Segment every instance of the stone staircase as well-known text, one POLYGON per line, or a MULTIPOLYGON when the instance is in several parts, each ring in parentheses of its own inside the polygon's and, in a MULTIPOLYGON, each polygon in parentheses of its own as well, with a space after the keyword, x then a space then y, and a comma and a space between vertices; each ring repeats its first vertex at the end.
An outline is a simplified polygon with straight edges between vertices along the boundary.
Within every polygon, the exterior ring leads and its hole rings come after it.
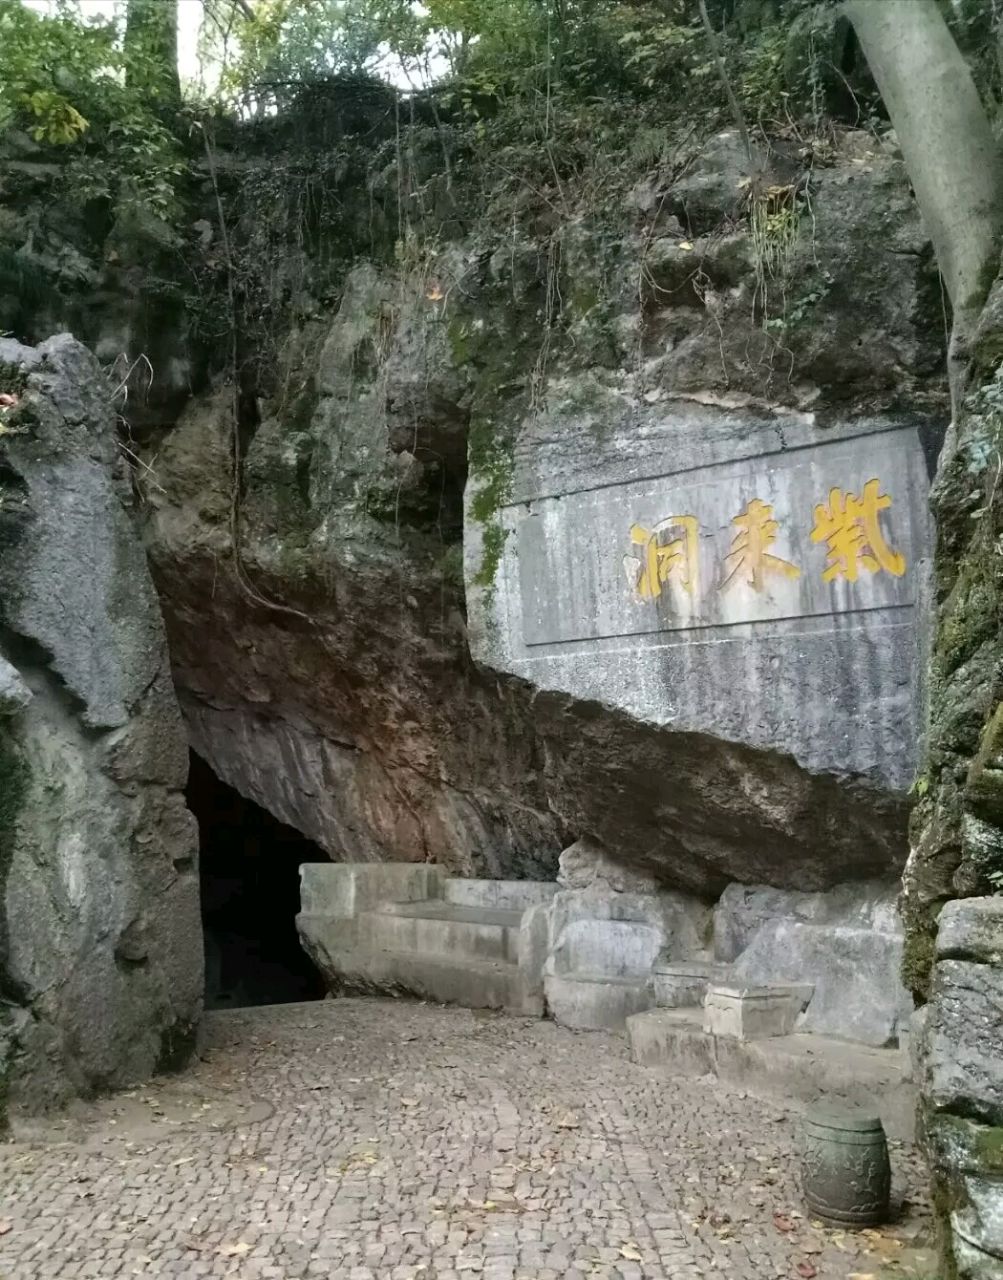
POLYGON ((474 1008, 497 1008, 539 1017, 544 1011, 540 973, 546 946, 546 905, 557 888, 553 883, 452 879, 434 867, 410 867, 397 864, 308 864, 300 871, 303 909, 296 920, 303 945, 334 988, 346 992, 395 991, 474 1008))

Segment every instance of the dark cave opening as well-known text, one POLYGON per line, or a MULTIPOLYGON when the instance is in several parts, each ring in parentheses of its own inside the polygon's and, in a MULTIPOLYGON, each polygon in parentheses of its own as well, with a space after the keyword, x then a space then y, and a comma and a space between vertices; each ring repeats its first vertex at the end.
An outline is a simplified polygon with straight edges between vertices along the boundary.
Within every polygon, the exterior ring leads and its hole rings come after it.
POLYGON ((191 752, 187 802, 198 823, 200 842, 200 880, 206 967, 205 1006, 209 1009, 283 1003, 324 998, 325 990, 321 977, 300 945, 294 919, 299 907, 299 865, 329 859, 316 844, 225 784, 202 758, 191 752))

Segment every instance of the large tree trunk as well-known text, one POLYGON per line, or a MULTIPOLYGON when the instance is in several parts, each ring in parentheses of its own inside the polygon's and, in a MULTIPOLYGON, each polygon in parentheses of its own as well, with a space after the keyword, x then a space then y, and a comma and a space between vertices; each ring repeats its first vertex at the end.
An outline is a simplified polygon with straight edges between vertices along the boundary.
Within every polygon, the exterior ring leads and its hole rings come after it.
POLYGON ((128 0, 124 50, 128 58, 127 77, 130 86, 161 100, 167 105, 174 105, 180 101, 177 42, 178 0, 128 0))
POLYGON ((1000 230, 1003 225, 1003 188, 999 152, 971 74, 935 0, 846 0, 844 11, 851 20, 894 125, 954 312, 950 372, 955 415, 966 384, 968 345, 998 266, 1000 230))

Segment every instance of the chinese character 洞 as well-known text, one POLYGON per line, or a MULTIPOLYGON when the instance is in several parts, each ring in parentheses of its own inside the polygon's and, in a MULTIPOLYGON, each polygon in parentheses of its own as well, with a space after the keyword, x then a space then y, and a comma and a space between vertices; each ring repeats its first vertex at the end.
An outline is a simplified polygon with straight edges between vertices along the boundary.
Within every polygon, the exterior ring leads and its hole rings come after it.
POLYGON ((829 582, 836 578, 844 578, 851 583, 857 580, 860 567, 874 574, 882 569, 897 577, 904 575, 906 566, 905 557, 888 546, 879 524, 879 513, 892 505, 891 497, 880 493, 879 479, 871 479, 865 484, 861 498, 834 487, 829 494, 828 504, 815 506, 815 525, 810 536, 813 542, 826 542, 828 549, 827 565, 822 574, 823 581, 829 582))
POLYGON ((776 539, 779 526, 773 515, 773 507, 757 498, 747 503, 745 510, 731 521, 739 530, 732 542, 725 564, 729 571, 722 584, 723 589, 742 579, 757 592, 763 591, 766 573, 780 574, 789 579, 800 578, 801 570, 795 565, 768 552, 776 539))
POLYGON ((672 578, 691 596, 695 591, 698 575, 698 522, 694 516, 685 515, 669 517, 660 521, 649 530, 636 523, 630 527, 631 542, 643 549, 643 558, 626 554, 622 559, 629 583, 642 599, 656 599, 661 595, 663 585, 672 578), (671 532, 681 536, 667 537, 671 532))

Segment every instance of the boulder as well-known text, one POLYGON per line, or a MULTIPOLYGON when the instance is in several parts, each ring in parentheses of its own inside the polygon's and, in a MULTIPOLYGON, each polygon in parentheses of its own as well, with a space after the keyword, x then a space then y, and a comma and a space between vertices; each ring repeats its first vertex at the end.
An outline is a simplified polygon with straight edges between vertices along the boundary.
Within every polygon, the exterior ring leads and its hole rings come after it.
POLYGON ((0 340, 0 378, 18 386, 18 405, 5 415, 0 451, 5 500, 0 509, 0 620, 9 661, 0 659, 0 713, 7 716, 0 742, 0 982, 8 1002, 2 1021, 10 1101, 23 1109, 40 1109, 77 1095, 133 1082, 184 1060, 194 1041, 202 1000, 202 936, 199 916, 196 831, 181 794, 187 774, 187 745, 171 681, 161 615, 131 510, 131 492, 118 448, 112 394, 93 355, 65 334, 32 349, 0 340))

